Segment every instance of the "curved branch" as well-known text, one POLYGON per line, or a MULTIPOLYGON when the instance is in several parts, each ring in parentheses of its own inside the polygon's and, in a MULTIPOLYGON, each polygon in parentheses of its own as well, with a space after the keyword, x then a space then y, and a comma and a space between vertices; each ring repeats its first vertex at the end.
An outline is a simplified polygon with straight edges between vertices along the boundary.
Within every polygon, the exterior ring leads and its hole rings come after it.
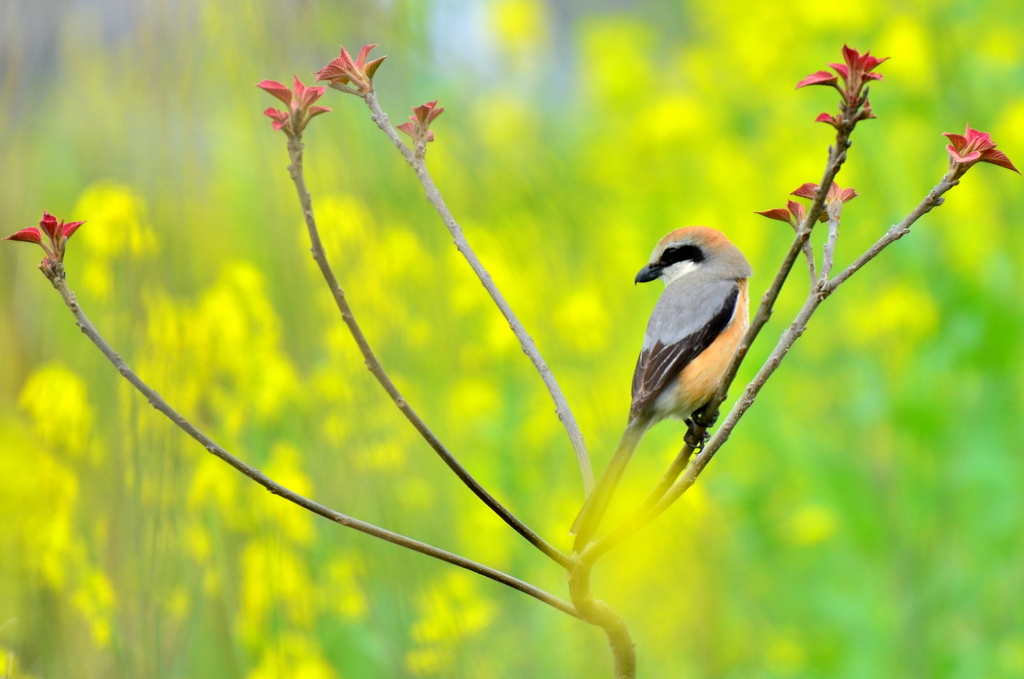
POLYGON ((303 145, 300 136, 289 136, 288 141, 288 150, 291 162, 289 171, 298 195, 311 244, 312 254, 326 281, 344 321, 364 358, 366 366, 388 394, 402 413, 438 455, 466 486, 505 522, 543 553, 556 562, 566 567, 569 563, 569 558, 545 540, 516 517, 486 490, 455 458, 407 402, 384 370, 358 324, 326 256, 319 234, 312 208, 312 200, 305 183, 303 171, 303 145))
POLYGON ((277 483, 255 468, 246 464, 221 447, 170 406, 161 396, 138 377, 105 340, 81 309, 74 294, 67 286, 61 270, 50 279, 75 317, 76 324, 118 370, 120 374, 144 396, 152 406, 215 456, 274 494, 329 520, 391 543, 476 573, 533 597, 573 617, 581 617, 572 605, 530 584, 497 570, 433 546, 351 517, 324 506, 277 483))
POLYGON ((457 248, 469 264, 490 296, 505 318, 519 341, 523 351, 531 360, 547 388, 555 405, 557 414, 568 434, 575 452, 583 481, 585 494, 589 496, 594 486, 594 476, 583 437, 573 414, 553 374, 534 343, 466 239, 462 230, 447 207, 428 170, 422 153, 415 153, 404 144, 377 101, 375 94, 372 90, 364 96, 371 113, 371 119, 387 136, 414 170, 425 191, 427 199, 436 209, 449 231, 457 248))
POLYGON ((606 633, 614 658, 614 679, 636 679, 636 660, 635 645, 623 618, 604 601, 594 599, 591 590, 590 579, 593 562, 581 559, 573 565, 569 572, 569 586, 572 600, 581 618, 590 624, 601 627, 606 633))

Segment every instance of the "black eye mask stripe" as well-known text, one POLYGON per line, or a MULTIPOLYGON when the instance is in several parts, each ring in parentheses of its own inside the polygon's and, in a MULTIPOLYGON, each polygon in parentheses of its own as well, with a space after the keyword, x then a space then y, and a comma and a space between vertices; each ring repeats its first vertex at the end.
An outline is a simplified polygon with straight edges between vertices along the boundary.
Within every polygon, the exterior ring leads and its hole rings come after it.
POLYGON ((690 261, 698 263, 704 260, 704 252, 697 246, 689 245, 671 247, 665 250, 662 254, 658 262, 659 267, 664 268, 676 263, 686 261, 690 261))

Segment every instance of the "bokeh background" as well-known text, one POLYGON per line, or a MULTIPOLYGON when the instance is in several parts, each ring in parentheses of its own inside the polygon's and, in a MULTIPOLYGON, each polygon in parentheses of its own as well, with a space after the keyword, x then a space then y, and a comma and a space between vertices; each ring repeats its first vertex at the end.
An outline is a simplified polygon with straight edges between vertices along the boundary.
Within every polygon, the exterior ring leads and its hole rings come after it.
MULTIPOLYGON (((827 3, 738 0, 177 0, 5 0, 0 6, 0 221, 4 235, 34 223, 43 209, 88 223, 71 242, 67 276, 87 312, 144 378, 236 455, 327 505, 502 568, 566 597, 564 574, 489 513, 438 461, 366 372, 311 261, 286 163, 285 140, 260 113, 275 102, 252 84, 310 74, 346 47, 377 41, 389 58, 375 78, 382 103, 396 121, 428 98, 446 106, 427 157, 446 199, 561 381, 600 470, 625 423, 631 370, 657 287, 631 284, 657 238, 674 227, 697 223, 723 228, 753 261, 755 296, 764 288, 792 237, 787 227, 751 213, 783 205, 789 190, 820 177, 832 128, 811 122, 837 98, 826 88, 793 91, 798 79, 838 58, 843 42, 892 58, 871 95, 879 119, 861 125, 841 180, 862 195, 847 206, 838 259, 847 263, 918 201, 945 171, 944 130, 985 129, 1018 164, 1024 161, 1024 6, 1010 0, 827 3)), ((925 220, 828 302, 699 484, 668 515, 600 564, 594 588, 631 622, 643 677, 1024 677, 1024 231, 1024 179, 992 166, 980 166, 925 220)), ((82 336, 37 267, 39 251, 21 244, 3 244, 0 261, 0 668, 16 677, 327 679, 398 677, 609 677, 610 655, 601 632, 486 580, 310 516, 265 492, 210 456, 152 411, 82 336)), ((330 256, 367 333, 407 397, 469 469, 528 523, 561 546, 583 496, 571 449, 542 384, 447 236, 411 172, 353 97, 327 92, 333 113, 316 119, 307 133, 307 175, 330 256)), ((628 473, 622 506, 641 498, 681 443, 682 425, 670 422, 652 432, 628 473)), ((749 378, 803 298, 807 277, 800 265, 741 377, 749 378)))

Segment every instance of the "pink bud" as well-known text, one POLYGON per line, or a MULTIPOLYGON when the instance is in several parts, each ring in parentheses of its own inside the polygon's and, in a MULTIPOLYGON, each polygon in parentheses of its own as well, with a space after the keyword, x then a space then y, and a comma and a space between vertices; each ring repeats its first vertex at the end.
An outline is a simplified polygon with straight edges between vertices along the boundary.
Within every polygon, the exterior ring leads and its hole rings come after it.
POLYGON ((39 225, 44 233, 51 238, 55 238, 59 231, 59 224, 56 217, 44 210, 43 215, 39 223, 39 225))
POLYGON ((410 121, 397 125, 397 129, 409 135, 416 141, 434 142, 434 133, 429 128, 430 124, 446 109, 437 106, 437 99, 413 108, 414 115, 410 117, 410 121))
POLYGON ((296 136, 301 134, 310 120, 315 116, 331 111, 326 107, 312 105, 325 93, 325 88, 317 86, 306 86, 295 76, 292 90, 275 81, 264 80, 258 86, 287 104, 287 112, 272 108, 265 109, 264 114, 272 119, 272 126, 275 131, 283 129, 288 136, 296 136))
POLYGON ((63 238, 69 238, 85 223, 84 219, 83 221, 72 222, 63 225, 63 238))
POLYGON ((376 71, 387 56, 367 62, 367 57, 376 44, 364 45, 355 61, 342 45, 340 49, 340 54, 323 68, 316 72, 317 80, 324 80, 330 82, 333 87, 361 96, 368 94, 372 89, 372 81, 376 71))
POLYGON ((289 114, 273 108, 269 108, 264 111, 264 115, 270 117, 273 121, 272 126, 275 131, 282 129, 289 121, 289 114))
POLYGON ((285 85, 279 82, 270 80, 265 80, 257 84, 257 86, 279 99, 286 105, 290 105, 292 100, 292 91, 285 85))
POLYGON ((819 185, 812 183, 805 183, 789 194, 795 196, 809 199, 813 199, 819 185))
POLYGON ((3 240, 27 242, 36 244, 43 248, 46 254, 42 266, 49 277, 56 271, 53 267, 63 261, 67 240, 85 223, 81 221, 66 223, 44 210, 40 223, 40 228, 30 227, 9 236, 3 240))
POLYGON ((796 88, 798 89, 806 86, 815 85, 820 85, 837 86, 837 77, 834 75, 826 71, 819 71, 806 77, 797 84, 796 88))
POLYGON ((953 133, 944 133, 951 143, 946 146, 950 157, 950 166, 956 176, 962 176, 971 167, 980 161, 996 165, 1019 173, 1019 171, 1005 154, 997 149, 989 134, 973 129, 968 124, 964 135, 953 133))
POLYGON ((15 233, 2 240, 28 242, 37 244, 41 246, 43 245, 42 235, 39 229, 33 227, 29 227, 15 233))
MULTIPOLYGON (((843 104, 845 112, 850 114, 853 122, 875 117, 866 101, 865 84, 874 80, 881 80, 883 75, 871 71, 889 58, 872 57, 868 51, 863 54, 845 44, 842 51, 845 63, 828 63, 837 75, 833 75, 823 70, 807 76, 797 84, 797 88, 813 85, 826 85, 834 87, 843 95, 843 104), (838 80, 842 79, 842 87, 838 80)), ((823 113, 815 121, 825 122, 839 129, 842 118, 823 113)))
POLYGON ((815 122, 821 122, 829 124, 838 129, 840 125, 840 121, 838 117, 831 115, 827 113, 823 112, 816 117, 815 122))
POLYGON ((787 208, 793 216, 798 224, 802 222, 805 216, 805 207, 801 204, 791 200, 787 201, 787 208))
POLYGON ((765 211, 758 211, 754 213, 765 217, 771 219, 788 223, 792 225, 793 221, 790 212, 785 208, 778 208, 765 211))

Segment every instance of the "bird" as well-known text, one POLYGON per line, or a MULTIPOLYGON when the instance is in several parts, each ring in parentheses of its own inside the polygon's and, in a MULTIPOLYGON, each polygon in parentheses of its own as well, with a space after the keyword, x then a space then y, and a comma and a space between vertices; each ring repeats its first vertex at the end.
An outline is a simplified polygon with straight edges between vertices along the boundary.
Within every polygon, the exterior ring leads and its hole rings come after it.
POLYGON ((673 230, 658 241, 648 262, 634 278, 635 284, 661 280, 666 286, 651 314, 632 380, 632 397, 627 426, 607 468, 576 518, 571 531, 575 536, 574 551, 582 552, 598 528, 611 497, 629 461, 647 431, 662 420, 672 417, 686 420, 702 409, 713 397, 736 352, 749 323, 748 279, 754 274, 745 256, 720 230, 702 226, 691 226, 673 230))

